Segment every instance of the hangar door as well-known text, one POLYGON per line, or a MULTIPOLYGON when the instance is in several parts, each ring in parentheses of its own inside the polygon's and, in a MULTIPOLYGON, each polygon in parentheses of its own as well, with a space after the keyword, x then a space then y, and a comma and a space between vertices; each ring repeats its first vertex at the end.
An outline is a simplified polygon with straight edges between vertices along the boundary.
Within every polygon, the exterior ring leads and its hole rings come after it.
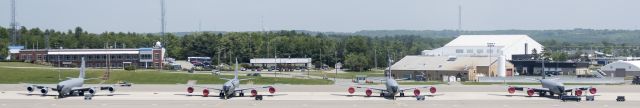
POLYGON ((615 72, 614 73, 614 77, 625 77, 626 75, 626 69, 622 68, 616 68, 615 72))

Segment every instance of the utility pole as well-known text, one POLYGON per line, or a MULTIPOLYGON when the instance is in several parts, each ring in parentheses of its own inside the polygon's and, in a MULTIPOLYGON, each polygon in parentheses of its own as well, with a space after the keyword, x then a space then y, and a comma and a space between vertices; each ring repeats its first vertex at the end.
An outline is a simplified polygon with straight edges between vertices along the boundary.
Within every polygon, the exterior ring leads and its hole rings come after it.
POLYGON ((164 38, 166 26, 165 23, 166 25, 165 14, 165 0, 161 0, 161 35, 163 39, 163 43, 164 42, 164 38))
POLYGON ((462 7, 460 4, 458 7, 458 16, 459 14, 458 21, 458 35, 462 35, 462 7))
POLYGON ((45 49, 49 50, 50 48, 49 40, 50 34, 49 32, 45 32, 45 49))
POLYGON ((378 64, 377 66, 378 63, 377 58, 377 51, 375 47, 374 49, 374 69, 377 69, 378 64))

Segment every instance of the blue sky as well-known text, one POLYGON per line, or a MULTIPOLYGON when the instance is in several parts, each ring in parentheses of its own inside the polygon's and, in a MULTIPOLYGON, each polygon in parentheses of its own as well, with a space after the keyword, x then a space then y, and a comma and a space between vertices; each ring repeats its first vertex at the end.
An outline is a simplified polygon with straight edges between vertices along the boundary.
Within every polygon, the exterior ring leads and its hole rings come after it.
MULTIPOLYGON (((208 31, 256 31, 261 30, 261 21, 266 30, 307 30, 318 31, 351 32, 362 30, 433 30, 456 29, 458 24, 458 4, 463 7, 463 30, 489 30, 522 29, 532 30, 585 28, 598 29, 640 29, 640 15, 636 12, 640 10, 640 0, 166 0, 167 12, 167 32, 175 32, 203 30, 208 31)), ((80 26, 91 32, 98 33, 106 31, 139 32, 160 32, 160 0, 17 0, 17 21, 23 26, 61 30, 65 30, 80 26)), ((8 27, 10 23, 10 0, 0 0, 0 26, 8 27)))

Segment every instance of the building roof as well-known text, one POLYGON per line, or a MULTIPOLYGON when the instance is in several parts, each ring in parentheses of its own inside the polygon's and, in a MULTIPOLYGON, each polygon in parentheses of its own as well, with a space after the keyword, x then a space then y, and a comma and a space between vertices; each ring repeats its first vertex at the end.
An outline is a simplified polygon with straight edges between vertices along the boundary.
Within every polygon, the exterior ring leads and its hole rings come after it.
MULTIPOLYGON (((464 70, 470 68, 470 66, 487 66, 491 63, 488 57, 456 57, 436 56, 406 56, 391 66, 391 70, 464 70)), ((491 60, 492 63, 496 61, 498 57, 492 57, 491 60)))
POLYGON ((50 49, 47 53, 47 54, 52 55, 88 55, 107 54, 139 54, 140 49, 50 49))
POLYGON ((250 60, 250 63, 311 63, 311 58, 255 58, 250 60))
POLYGON ((450 47, 455 46, 483 46, 483 47, 487 46, 487 43, 495 43, 495 46, 508 46, 516 44, 516 43, 531 39, 532 40, 529 36, 525 35, 460 35, 460 36, 456 38, 450 42, 445 45, 450 47))
POLYGON ((626 72, 627 71, 640 71, 640 61, 616 61, 618 62, 614 62, 601 67, 600 69, 603 70, 611 71, 615 71, 618 68, 624 68, 626 72))

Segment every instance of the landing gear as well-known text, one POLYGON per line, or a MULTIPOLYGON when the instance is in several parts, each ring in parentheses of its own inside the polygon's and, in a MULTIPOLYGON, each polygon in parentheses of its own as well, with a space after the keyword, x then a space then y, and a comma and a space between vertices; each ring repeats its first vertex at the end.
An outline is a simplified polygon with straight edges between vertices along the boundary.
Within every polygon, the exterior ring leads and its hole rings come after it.
POLYGON ((256 95, 255 98, 255 100, 263 100, 263 96, 261 95, 256 95))
POLYGON ((554 96, 554 92, 549 92, 550 96, 554 97, 552 96, 554 96))
POLYGON ((404 93, 400 93, 400 96, 403 97, 406 95, 404 93))
POLYGON ((421 100, 425 100, 425 96, 416 96, 416 98, 419 102, 421 100))
POLYGON ((78 96, 84 96, 84 91, 79 91, 78 94, 78 96))
POLYGON ((219 93, 220 98, 222 99, 226 99, 225 94, 223 93, 219 93))
POLYGON ((241 92, 240 94, 239 92, 239 97, 243 97, 244 95, 245 94, 241 92))
POLYGON ((380 93, 380 97, 384 97, 384 93, 380 93))
POLYGON ((541 92, 543 91, 539 92, 539 96, 542 97, 546 96, 546 92, 541 92))

